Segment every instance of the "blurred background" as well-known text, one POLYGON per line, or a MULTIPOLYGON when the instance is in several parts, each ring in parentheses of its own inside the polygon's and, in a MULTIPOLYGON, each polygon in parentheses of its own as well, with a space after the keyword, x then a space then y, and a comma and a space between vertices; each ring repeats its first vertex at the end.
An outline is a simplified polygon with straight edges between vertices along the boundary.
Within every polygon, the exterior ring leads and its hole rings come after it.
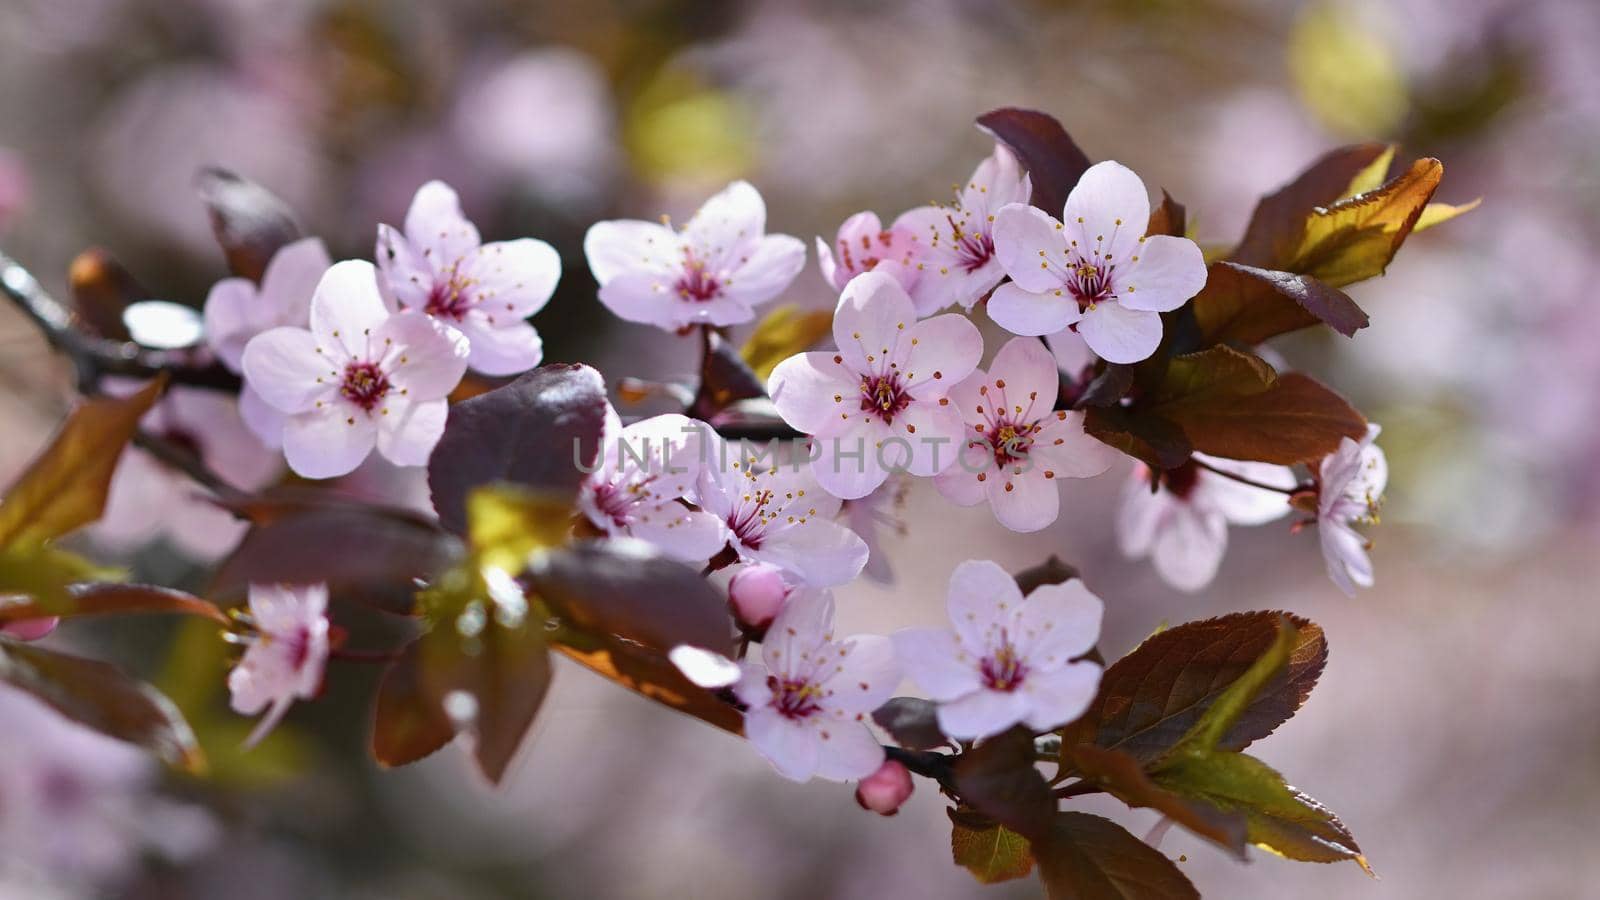
MULTIPOLYGON (((1236 529, 1220 577, 1198 595, 1178 594, 1116 549, 1110 522, 1125 471, 1066 485, 1062 519, 1040 535, 1007 534, 985 508, 951 508, 926 484, 912 485, 882 539, 896 582, 851 586, 839 598, 843 633, 941 622, 945 581, 957 559, 986 556, 1018 569, 1054 552, 1076 565, 1109 606, 1103 648, 1120 655, 1156 626, 1235 610, 1286 607, 1325 626, 1333 652, 1320 686, 1297 719, 1253 751, 1342 815, 1379 874, 1256 857, 1242 866, 1174 830, 1163 843, 1208 897, 1581 897, 1600 881, 1589 828, 1600 808, 1600 720, 1588 707, 1600 680, 1600 617, 1593 615, 1600 493, 1600 307, 1592 296, 1600 234, 1600 7, 1588 0, 1145 0, 1141 2, 588 2, 309 0, 8 0, 0 8, 0 245, 59 294, 77 252, 103 246, 156 297, 197 305, 225 269, 192 183, 200 164, 223 164, 279 192, 339 257, 371 257, 375 222, 400 222, 413 191, 429 177, 450 181, 488 240, 537 235, 560 248, 568 271, 555 301, 536 318, 551 361, 590 361, 609 377, 684 378, 694 371, 697 343, 617 321, 596 302, 580 239, 595 219, 687 214, 733 177, 749 178, 767 197, 770 231, 827 236, 860 208, 885 216, 946 195, 989 149, 971 119, 999 105, 1033 106, 1056 114, 1092 158, 1117 158, 1186 204, 1202 244, 1236 240, 1255 200, 1337 144, 1379 138, 1445 161, 1444 202, 1485 198, 1482 209, 1409 242, 1387 276, 1351 290, 1374 320, 1353 342, 1329 333, 1295 335, 1275 349, 1338 388, 1379 423, 1394 472, 1375 551, 1378 586, 1348 601, 1326 580, 1312 534, 1236 529)), ((927 784, 893 820, 859 812, 846 785, 789 785, 735 740, 566 666, 505 788, 483 786, 455 747, 405 771, 381 772, 364 756, 374 667, 333 663, 323 701, 304 705, 256 752, 236 750, 249 725, 227 712, 214 636, 160 622, 71 625, 50 640, 117 659, 168 690, 194 722, 215 769, 209 781, 175 780, 124 747, 67 729, 27 699, 0 698, 0 898, 1021 897, 1038 893, 1033 880, 985 889, 949 863, 948 822, 927 784)), ((41 445, 71 399, 69 370, 11 308, 0 308, 0 480, 9 480, 41 445)), ((88 538, 145 579, 202 584, 208 554, 153 533, 88 538)), ((347 489, 399 502, 426 503, 417 473, 372 467, 351 478, 347 489)), ((834 300, 812 261, 783 300, 826 309, 834 300)), ((1102 807, 1140 833, 1155 817, 1102 807)))

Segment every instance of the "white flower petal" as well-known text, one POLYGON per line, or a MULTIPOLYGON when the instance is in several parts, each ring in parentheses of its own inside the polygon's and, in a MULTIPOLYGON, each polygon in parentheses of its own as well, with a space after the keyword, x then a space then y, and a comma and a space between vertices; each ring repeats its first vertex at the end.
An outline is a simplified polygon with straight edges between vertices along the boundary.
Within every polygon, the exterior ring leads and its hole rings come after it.
POLYGON ((1053 288, 1041 293, 1030 292, 1014 282, 1002 284, 995 289, 987 304, 988 314, 995 323, 1014 334, 1026 336, 1038 336, 1058 332, 1079 321, 1082 317, 1077 302, 1063 290, 1053 288))
POLYGON ((1006 528, 1019 533, 1029 533, 1046 528, 1058 518, 1060 506, 1059 492, 1053 480, 1046 477, 1038 466, 1034 465, 1018 473, 1015 466, 1004 468, 986 481, 986 490, 997 521, 1006 528))
POLYGON ((909 295, 891 275, 874 271, 855 276, 845 287, 836 308, 833 324, 835 342, 848 367, 859 373, 876 373, 888 370, 888 359, 903 360, 911 349, 909 336, 905 331, 918 321, 909 295))
POLYGON ((634 220, 613 220, 594 223, 586 233, 584 243, 585 254, 595 280, 603 286, 625 273, 652 272, 658 274, 676 270, 681 264, 680 241, 670 228, 657 223, 634 220))
POLYGON ((1077 239, 1085 256, 1091 259, 1095 248, 1118 264, 1139 252, 1138 239, 1145 233, 1149 217, 1149 197, 1144 183, 1133 171, 1114 161, 1105 161, 1091 166, 1081 177, 1068 196, 1062 218, 1068 240, 1077 239))
POLYGON ((370 333, 390 317, 390 310, 379 292, 376 269, 372 264, 361 260, 345 260, 335 264, 324 273, 312 298, 310 316, 311 331, 324 351, 331 354, 337 350, 351 357, 365 358, 371 346, 370 333))
POLYGON ((1152 561, 1158 573, 1173 587, 1186 591, 1196 591, 1209 584, 1214 577, 1226 552, 1227 540, 1227 525, 1219 512, 1196 509, 1192 504, 1175 504, 1155 538, 1152 550, 1152 561))
POLYGON ((551 298, 562 273, 560 257, 547 242, 525 237, 517 240, 489 243, 480 247, 461 264, 462 273, 471 281, 470 293, 475 304, 498 322, 524 319, 540 311, 551 298))
POLYGON ((945 396, 950 388, 964 379, 976 369, 983 352, 983 339, 976 326, 962 315, 947 314, 923 320, 909 327, 911 342, 904 355, 903 371, 909 392, 920 401, 945 396))
POLYGON ((1100 598, 1089 591, 1078 578, 1063 583, 1042 585, 1028 595, 1016 618, 1017 634, 1013 635, 1018 651, 1030 666, 1053 670, 1086 653, 1098 643, 1105 606, 1100 598))
POLYGON ((405 391, 409 401, 418 402, 446 397, 459 383, 466 371, 469 348, 467 339, 459 332, 419 312, 410 310, 393 315, 372 330, 371 342, 375 352, 371 358, 376 359, 382 354, 389 356, 386 369, 395 391, 405 391))
POLYGON ((952 573, 947 592, 947 611, 963 646, 970 652, 978 653, 987 649, 989 636, 1008 624, 1015 611, 1023 602, 1023 596, 1013 577, 995 562, 987 560, 967 560, 958 565, 952 573))
POLYGON ((1064 265, 1064 242, 1062 225, 1046 213, 1024 203, 1012 203, 998 210, 993 227, 995 254, 1005 271, 1019 289, 1032 293, 1050 292, 1062 287, 1061 269, 1064 265))
POLYGON ((456 192, 442 181, 430 181, 419 188, 406 215, 405 230, 407 238, 438 269, 443 269, 465 257, 479 246, 480 238, 476 227, 464 217, 456 192))
POLYGON ((1159 313, 1128 309, 1115 302, 1101 302, 1084 313, 1082 321, 1078 323, 1078 331, 1092 350, 1103 359, 1116 363, 1134 363, 1149 357, 1159 346, 1162 336, 1162 323, 1159 313))
POLYGON ((892 635, 896 655, 907 677, 934 701, 949 701, 980 689, 982 682, 977 666, 978 660, 964 654, 956 635, 947 629, 921 628, 901 630, 892 635))
POLYGON ((1115 284, 1119 301, 1128 308, 1162 312, 1176 309, 1201 291, 1207 281, 1207 270, 1201 249, 1193 242, 1184 238, 1162 235, 1149 236, 1133 253, 1139 258, 1115 284))
POLYGON ((1031 711, 1031 703, 1021 691, 1004 692, 984 688, 938 706, 937 717, 941 729, 947 736, 960 740, 974 740, 996 735, 1023 721, 1031 711))
POLYGON ((1015 415, 1030 413, 1034 417, 1043 416, 1054 406, 1059 387, 1059 373, 1052 355, 1040 341, 1032 338, 1020 337, 1008 340, 999 350, 992 361, 987 373, 991 390, 990 403, 1001 404, 1015 415), (1022 407, 1024 413, 1017 413, 1013 407, 1022 407))
POLYGON ((409 398, 392 398, 384 402, 386 413, 378 416, 377 449, 386 459, 399 466, 424 466, 443 433, 448 415, 448 402, 444 399, 422 400, 414 401, 409 398))
POLYGON ((371 418, 354 407, 344 403, 336 403, 319 409, 290 416, 285 423, 283 437, 286 460, 293 471, 304 478, 319 479, 341 476, 353 471, 370 453, 376 444, 378 431, 377 424, 371 418))
POLYGON ((1052 730, 1076 720, 1085 713, 1095 698, 1101 675, 1101 667, 1091 662, 1079 662, 1054 670, 1028 673, 1021 687, 1032 707, 1024 722, 1035 731, 1052 730))
POLYGON ((806 261, 806 249, 803 242, 789 235, 771 234, 761 237, 742 264, 733 270, 730 279, 724 286, 724 294, 740 303, 752 306, 767 302, 782 293, 795 279, 804 268, 806 261))
POLYGON ((339 376, 330 360, 318 351, 318 344, 310 332, 302 328, 279 327, 258 335, 245 348, 241 361, 245 377, 258 396, 270 406, 282 413, 300 413, 312 409, 319 398, 336 390, 337 385, 333 383, 339 376))
POLYGON ((840 416, 855 417, 860 411, 861 389, 858 376, 843 365, 833 361, 837 354, 826 352, 807 352, 786 358, 775 367, 768 383, 768 391, 779 414, 789 425, 806 434, 829 434, 837 432, 847 420, 840 416))
POLYGON ((504 376, 519 374, 538 366, 543 357, 542 339, 532 324, 520 319, 493 325, 484 320, 481 313, 475 311, 453 326, 465 336, 470 349, 467 361, 469 367, 485 375, 504 376))
POLYGON ((821 740, 821 751, 815 776, 834 781, 855 781, 869 776, 883 764, 886 754, 884 749, 866 726, 854 721, 844 721, 831 724, 825 723, 818 726, 821 740))
POLYGON ((752 745, 783 777, 798 782, 807 781, 816 774, 822 757, 823 744, 817 719, 791 719, 768 707, 751 708, 745 715, 745 733, 752 745))

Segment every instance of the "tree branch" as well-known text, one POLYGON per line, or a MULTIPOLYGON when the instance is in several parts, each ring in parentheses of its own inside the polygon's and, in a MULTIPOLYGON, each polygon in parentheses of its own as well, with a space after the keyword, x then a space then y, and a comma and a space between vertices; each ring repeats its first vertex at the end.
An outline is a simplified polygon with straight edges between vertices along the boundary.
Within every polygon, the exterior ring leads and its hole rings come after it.
POLYGON ((163 371, 169 373, 172 383, 219 390, 238 391, 242 380, 207 353, 155 350, 135 344, 90 336, 75 328, 75 315, 70 307, 50 295, 23 266, 0 250, 0 291, 40 329, 49 344, 74 362, 79 388, 88 392, 105 375, 150 379, 163 371))

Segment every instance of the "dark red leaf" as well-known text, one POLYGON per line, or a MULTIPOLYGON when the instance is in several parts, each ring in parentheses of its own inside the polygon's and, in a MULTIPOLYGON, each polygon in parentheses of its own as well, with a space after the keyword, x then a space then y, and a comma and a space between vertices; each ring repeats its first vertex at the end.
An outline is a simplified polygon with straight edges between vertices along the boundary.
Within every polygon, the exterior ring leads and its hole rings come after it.
POLYGON ((705 334, 705 352, 702 359, 700 385, 690 413, 694 417, 708 419, 733 403, 766 396, 766 390, 761 380, 745 361, 738 349, 715 332, 705 334))
POLYGON ((1211 266, 1205 288, 1193 300, 1195 318, 1205 344, 1228 343, 1252 346, 1275 336, 1322 323, 1349 337, 1369 323, 1368 315, 1343 291, 1329 286, 1311 276, 1251 267, 1235 263, 1219 262, 1211 266))
POLYGON ((918 698, 898 697, 890 700, 872 713, 873 720, 889 734, 899 746, 912 750, 931 750, 950 745, 950 739, 943 734, 937 722, 936 705, 931 701, 918 698))
POLYGON ((955 788, 961 800, 981 813, 1033 841, 1048 834, 1056 803, 1047 782, 1035 766, 1036 757, 1033 736, 1021 726, 987 740, 959 756, 953 766, 955 788))
MULTIPOLYGON (((459 628, 456 621, 443 621, 419 639, 417 651, 424 693, 452 717, 453 726, 473 737, 473 753, 480 769, 490 781, 498 784, 503 778, 545 698, 551 678, 551 665, 540 622, 522 622, 513 628, 492 619, 475 631, 459 628)), ((424 730, 412 749, 420 748, 438 736, 424 730)))
POLYGON ((409 764, 430 755, 450 742, 454 736, 454 728, 436 698, 424 686, 421 664, 421 640, 407 646, 396 661, 388 667, 381 681, 374 703, 374 720, 371 742, 372 756, 382 765, 391 767, 409 764))
POLYGON ((131 337, 121 315, 127 306, 150 298, 151 294, 117 261, 103 248, 91 248, 80 252, 70 265, 68 275, 70 294, 75 311, 92 333, 115 341, 130 341, 131 337))
POLYGON ((977 119, 978 126, 1009 147, 1029 174, 1033 188, 1032 204, 1053 216, 1061 216, 1067 196, 1090 165, 1088 158, 1054 117, 1039 111, 1014 108, 1001 108, 986 113, 977 119))
POLYGON ((269 262, 280 248, 300 238, 303 230, 286 203, 262 186, 235 173, 219 167, 205 167, 196 176, 196 186, 207 207, 215 235, 224 252, 230 269, 235 275, 259 282, 269 262))
POLYGON ((532 488, 547 496, 570 503, 592 466, 599 450, 607 403, 604 385, 598 372, 584 365, 549 365, 523 375, 511 383, 457 404, 451 409, 445 432, 429 460, 428 475, 434 506, 444 527, 459 535, 466 532, 466 498, 473 488, 497 482, 507 482, 532 488))
POLYGON ((1058 812, 1047 840, 1033 843, 1040 872, 1049 900, 1198 900, 1200 894, 1171 860, 1114 822, 1088 813, 1058 812))
POLYGON ((214 604, 185 592, 155 585, 111 583, 89 583, 74 585, 68 589, 68 604, 44 604, 18 597, 20 602, 8 602, 8 598, 0 598, 0 623, 55 616, 64 618, 113 614, 164 613, 195 615, 226 624, 229 620, 214 604))

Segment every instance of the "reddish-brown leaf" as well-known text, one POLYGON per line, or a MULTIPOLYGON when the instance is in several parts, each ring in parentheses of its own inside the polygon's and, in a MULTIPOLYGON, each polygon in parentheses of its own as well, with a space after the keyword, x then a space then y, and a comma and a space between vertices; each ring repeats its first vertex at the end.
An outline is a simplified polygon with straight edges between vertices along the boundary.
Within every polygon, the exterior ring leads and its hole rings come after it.
POLYGON ((1243 264, 1265 268, 1283 268, 1277 262, 1283 259, 1299 239, 1304 221, 1319 207, 1326 207, 1344 196, 1358 175, 1389 151, 1388 144, 1366 143, 1336 149, 1320 158, 1293 181, 1261 199, 1254 211, 1243 238, 1230 258, 1243 264))
POLYGON ((1087 744, 1064 746, 1064 754, 1077 775, 1099 786, 1129 806, 1154 809, 1192 832, 1217 844, 1241 859, 1245 858, 1246 836, 1246 820, 1243 814, 1226 812, 1207 803, 1191 800, 1160 787, 1151 780, 1138 760, 1128 753, 1087 744))
POLYGON ((420 640, 408 645, 384 673, 375 698, 371 749, 373 756, 381 765, 392 767, 409 764, 430 755, 450 742, 454 736, 454 728, 436 698, 426 689, 422 678, 420 640))
POLYGON ((286 203, 262 186, 233 172, 217 167, 205 167, 196 176, 196 186, 207 207, 215 235, 224 252, 230 269, 235 275, 259 282, 269 262, 281 247, 300 238, 303 231, 286 203))
POLYGON ((977 119, 978 126, 1011 149, 1028 173, 1032 184, 1032 204, 1053 216, 1061 216, 1067 196, 1090 165, 1089 159, 1055 118, 1043 112, 1014 108, 1001 108, 986 113, 977 119))
POLYGON ((66 604, 45 603, 25 598, 0 598, 0 623, 54 616, 63 618, 118 614, 159 613, 195 615, 226 624, 229 620, 213 603, 182 591, 155 585, 112 583, 88 583, 74 585, 67 590, 66 604))
MULTIPOLYGON (((456 620, 440 622, 418 641, 417 654, 423 692, 448 714, 456 730, 472 736, 474 757, 482 773, 496 785, 502 780, 546 696, 552 675, 549 651, 543 639, 542 623, 524 621, 512 627, 491 618, 487 623, 479 622, 475 630, 456 620)), ((424 730, 414 744, 415 749, 438 736, 424 730)))
POLYGON ((989 739, 957 757, 953 767, 955 789, 961 801, 988 817, 1031 840, 1037 840, 1048 833, 1056 802, 1045 779, 1035 766, 1035 749, 1032 734, 1020 726, 989 739))
POLYGON ((594 672, 650 699, 737 735, 743 733, 743 715, 737 708, 720 700, 710 692, 689 682, 663 654, 642 646, 611 638, 587 638, 581 647, 565 643, 554 643, 555 649, 594 672))
POLYGON ((1165 855, 1108 819, 1086 813, 1060 812, 1055 817, 1048 839, 1034 844, 1042 881, 1050 900, 1198 900, 1200 895, 1182 872, 1165 855))
POLYGON ((1225 343, 1252 346, 1275 336, 1324 323, 1348 337, 1369 323, 1368 315, 1345 293, 1310 276, 1246 266, 1237 263, 1219 262, 1210 267, 1205 288, 1192 300, 1196 323, 1205 344, 1225 343))

